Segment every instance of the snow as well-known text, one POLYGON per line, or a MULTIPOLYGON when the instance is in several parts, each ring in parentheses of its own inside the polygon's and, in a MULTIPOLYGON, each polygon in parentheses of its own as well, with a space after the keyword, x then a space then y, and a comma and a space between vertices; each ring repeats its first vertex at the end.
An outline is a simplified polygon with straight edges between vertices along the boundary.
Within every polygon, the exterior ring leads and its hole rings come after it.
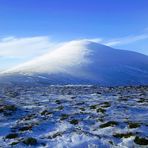
POLYGON ((36 138, 37 142, 35 145, 30 145, 30 147, 46 148, 50 148, 54 147, 59 148, 80 148, 85 147, 92 148, 105 147, 103 148, 118 147, 124 148, 133 147, 147 147, 147 145, 139 145, 134 142, 136 136, 147 138, 148 136, 148 128, 147 130, 148 122, 148 86, 126 87, 99 87, 88 85, 85 86, 81 85, 68 85, 36 86, 17 85, 13 86, 9 85, 0 85, 0 135, 0 147, 11 147, 12 142, 15 147, 26 147, 28 146, 22 142, 28 137, 36 138), (6 136, 13 133, 19 134, 16 138, 10 139, 6 136), (13 104, 17 109, 12 108, 13 104), (5 107, 9 105, 11 107, 5 107))

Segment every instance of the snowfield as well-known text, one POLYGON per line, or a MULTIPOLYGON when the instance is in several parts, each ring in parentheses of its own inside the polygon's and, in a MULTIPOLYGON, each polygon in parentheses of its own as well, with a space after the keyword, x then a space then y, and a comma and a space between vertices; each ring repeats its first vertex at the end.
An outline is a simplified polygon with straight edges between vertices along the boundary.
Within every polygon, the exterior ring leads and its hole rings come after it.
POLYGON ((65 85, 39 86, 1 85, 0 88, 0 148, 7 148, 11 147, 22 148, 26 147, 49 148, 121 148, 137 148, 141 147, 146 148, 148 147, 148 86, 108 87, 99 87, 88 85, 65 85))

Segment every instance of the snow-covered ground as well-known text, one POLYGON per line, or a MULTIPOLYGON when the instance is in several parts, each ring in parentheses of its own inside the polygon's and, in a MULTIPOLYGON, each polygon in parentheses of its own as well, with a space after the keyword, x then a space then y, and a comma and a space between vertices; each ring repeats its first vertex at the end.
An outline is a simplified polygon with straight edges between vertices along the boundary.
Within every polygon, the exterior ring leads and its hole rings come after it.
POLYGON ((79 85, 75 86, 69 85, 65 86, 55 85, 51 86, 0 86, 0 147, 5 148, 14 147, 19 148, 23 147, 56 148, 105 148, 111 147, 119 148, 148 147, 148 87, 144 86, 134 87, 113 87, 107 88, 91 86, 83 86, 79 85))

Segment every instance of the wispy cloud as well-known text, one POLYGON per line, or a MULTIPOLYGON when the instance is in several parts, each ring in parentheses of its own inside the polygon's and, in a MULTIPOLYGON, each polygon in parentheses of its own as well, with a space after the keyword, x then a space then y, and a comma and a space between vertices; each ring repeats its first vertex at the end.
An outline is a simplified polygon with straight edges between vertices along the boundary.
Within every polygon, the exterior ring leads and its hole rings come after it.
MULTIPOLYGON (((54 41, 50 41, 52 40, 47 36, 43 36, 29 37, 19 38, 11 36, 10 37, 2 38, 0 40, 0 56, 3 57, 13 57, 17 58, 30 57, 34 57, 45 53, 48 51, 52 50, 60 45, 65 43, 66 42, 60 43, 58 43, 54 41)), ((146 33, 142 34, 133 36, 129 36, 120 38, 110 39, 106 40, 102 38, 92 38, 80 39, 86 41, 91 41, 104 44, 108 46, 118 46, 127 44, 142 40, 147 39, 148 39, 148 33, 146 33)))
POLYGON ((144 33, 136 35, 134 35, 124 36, 119 38, 105 39, 100 37, 98 38, 90 38, 82 39, 80 40, 86 41, 90 41, 103 44, 109 46, 116 46, 125 45, 139 41, 141 41, 147 39, 148 39, 148 28, 145 28, 144 33))
POLYGON ((26 37, 24 38, 8 37, 0 39, 0 56, 7 57, 18 57, 16 58, 29 57, 39 55, 48 51, 53 48, 56 44, 55 43, 50 41, 49 37, 45 36, 41 36, 37 37, 26 37))
POLYGON ((112 39, 104 42, 105 45, 110 46, 116 46, 128 44, 138 41, 146 39, 148 39, 148 33, 146 33, 142 34, 133 36, 129 36, 116 39, 112 39))

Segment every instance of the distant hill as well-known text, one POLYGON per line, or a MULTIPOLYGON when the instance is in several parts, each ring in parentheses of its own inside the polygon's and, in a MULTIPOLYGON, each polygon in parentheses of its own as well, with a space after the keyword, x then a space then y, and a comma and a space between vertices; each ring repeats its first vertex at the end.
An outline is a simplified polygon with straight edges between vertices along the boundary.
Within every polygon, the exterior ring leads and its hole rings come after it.
POLYGON ((148 56, 135 52, 124 50, 115 49, 110 47, 93 42, 81 40, 79 41, 73 41, 66 43, 60 47, 46 54, 34 59, 33 60, 13 68, 1 73, 0 82, 9 83, 29 83, 36 84, 40 83, 41 84, 95 84, 108 86, 125 85, 139 85, 148 84, 148 56))

